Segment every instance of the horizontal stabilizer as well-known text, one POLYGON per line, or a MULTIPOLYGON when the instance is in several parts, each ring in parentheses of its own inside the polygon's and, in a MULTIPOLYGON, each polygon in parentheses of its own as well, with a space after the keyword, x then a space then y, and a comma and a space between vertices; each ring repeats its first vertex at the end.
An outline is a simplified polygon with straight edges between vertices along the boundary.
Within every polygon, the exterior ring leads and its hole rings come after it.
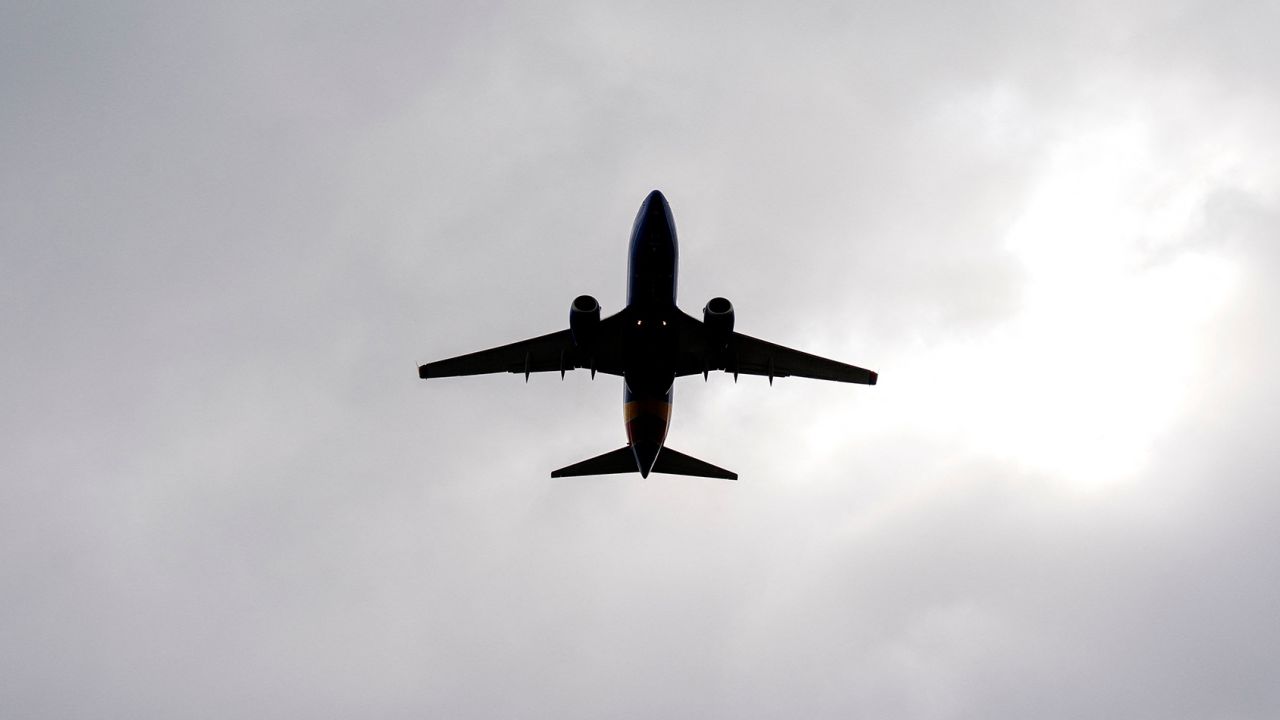
POLYGON ((554 471, 550 474, 552 478, 639 472, 635 456, 630 445, 623 447, 554 471))
POLYGON ((737 480, 738 476, 733 472, 678 452, 669 447, 664 447, 659 453, 651 472, 679 475, 737 480))

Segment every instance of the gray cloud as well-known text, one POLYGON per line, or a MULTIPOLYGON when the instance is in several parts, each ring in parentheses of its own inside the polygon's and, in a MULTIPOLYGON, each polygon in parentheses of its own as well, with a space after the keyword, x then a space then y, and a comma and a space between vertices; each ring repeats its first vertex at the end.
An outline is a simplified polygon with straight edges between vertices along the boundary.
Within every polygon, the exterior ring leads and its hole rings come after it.
MULTIPOLYGON (((1195 3, 931 8, 922 4, 513 7, 403 3, 210 8, 139 4, 11 7, 1 12, 0 296, 4 301, 0 434, 0 705, 10 717, 193 716, 775 716, 1269 718, 1277 713, 1274 606, 1280 582, 1267 555, 1276 508, 1274 293, 1277 147, 1272 9, 1195 3), (1042 278, 1010 239, 1043 195, 1076 151, 1120 126, 1142 139, 1116 205, 1142 222, 1115 232, 1131 257, 1121 288, 1144 300, 1153 273, 1204 257, 1231 269, 1219 305, 1180 324, 1139 304, 1130 334, 1168 326, 1192 339, 1164 415, 1141 415, 1143 379, 1102 334, 1079 334, 1121 374, 1096 423, 1142 462, 1109 483, 1082 482, 1075 467, 997 451, 1001 426, 1095 437, 1047 400, 1005 426, 988 423, 973 397, 999 404, 1011 385, 1037 397, 1077 378, 980 374, 932 396, 919 391, 974 356, 995 368, 1040 300, 1042 278), (666 477, 547 480, 548 470, 622 442, 616 380, 496 377, 421 384, 413 364, 561 327, 572 296, 591 291, 611 310, 621 307, 626 231, 639 199, 654 186, 668 192, 682 236, 682 306, 692 311, 716 293, 733 298, 743 330, 880 369, 885 381, 874 390, 719 378, 680 385, 671 444, 742 472, 733 486, 666 477)), ((1066 197, 1059 220, 1098 211, 1082 197, 1066 197)), ((1103 264, 1109 245, 1081 236, 1078 253, 1103 264)), ((1187 296, 1215 297, 1198 269, 1185 277, 1187 296)), ((1081 276, 1070 292, 1097 296, 1097 278, 1081 276)), ((1082 440, 1071 456, 1104 456, 1082 440)))

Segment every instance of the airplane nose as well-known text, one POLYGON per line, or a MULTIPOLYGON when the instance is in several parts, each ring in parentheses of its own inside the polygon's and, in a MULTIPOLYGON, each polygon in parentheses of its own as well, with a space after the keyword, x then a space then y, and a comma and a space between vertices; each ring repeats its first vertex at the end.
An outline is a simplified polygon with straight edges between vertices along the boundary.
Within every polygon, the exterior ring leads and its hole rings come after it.
POLYGON ((670 209, 666 199, 660 191, 654 189, 645 199, 641 207, 640 217, 645 226, 654 232, 663 233, 664 228, 668 229, 672 226, 670 209))
POLYGON ((646 477, 651 471, 661 446, 654 443, 640 443, 633 445, 633 451, 636 457, 637 465, 642 477, 646 477))
POLYGON ((660 220, 665 221, 669 213, 669 206, 666 199, 662 193, 657 190, 653 190, 646 198, 643 204, 643 212, 650 221, 655 220, 660 220))

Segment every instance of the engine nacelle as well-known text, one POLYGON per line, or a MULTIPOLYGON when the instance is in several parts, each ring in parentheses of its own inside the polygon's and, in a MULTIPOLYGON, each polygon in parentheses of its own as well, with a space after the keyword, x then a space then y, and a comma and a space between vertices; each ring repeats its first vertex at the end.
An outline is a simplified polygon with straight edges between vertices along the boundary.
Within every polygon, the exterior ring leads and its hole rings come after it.
POLYGON ((734 309, 730 301, 722 297, 715 297, 710 300, 703 309, 703 322, 710 341, 714 347, 721 348, 726 345, 734 327, 734 309))
POLYGON ((571 305, 569 320, 570 329, 575 345, 581 346, 590 343, 594 336, 596 328, 600 321, 601 307, 596 299, 589 295, 581 295, 574 299, 571 305))

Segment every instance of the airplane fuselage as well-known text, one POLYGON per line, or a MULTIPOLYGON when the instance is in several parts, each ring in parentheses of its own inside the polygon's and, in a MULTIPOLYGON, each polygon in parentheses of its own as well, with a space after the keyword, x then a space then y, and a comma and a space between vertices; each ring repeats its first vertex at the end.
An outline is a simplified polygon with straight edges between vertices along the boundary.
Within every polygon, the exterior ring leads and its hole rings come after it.
POLYGON ((648 476, 665 440, 670 421, 676 370, 677 338, 675 328, 678 264, 678 241, 670 207, 661 193, 655 190, 646 197, 634 221, 629 248, 627 314, 633 326, 629 328, 629 360, 624 375, 624 420, 628 439, 642 476, 648 476))

